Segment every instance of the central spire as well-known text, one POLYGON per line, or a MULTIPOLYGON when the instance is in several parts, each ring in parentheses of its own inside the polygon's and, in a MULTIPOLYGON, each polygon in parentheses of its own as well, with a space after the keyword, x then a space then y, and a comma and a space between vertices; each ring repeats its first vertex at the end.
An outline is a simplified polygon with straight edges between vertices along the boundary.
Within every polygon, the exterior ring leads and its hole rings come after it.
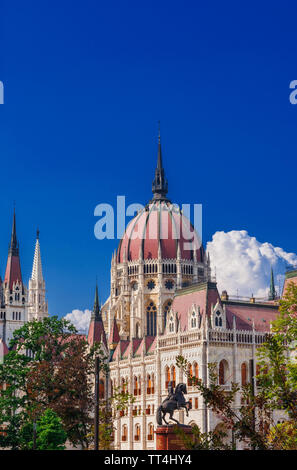
POLYGON ((165 173, 162 162, 161 138, 160 135, 160 129, 159 127, 158 144, 158 148, 157 167, 155 171, 155 177, 152 184, 152 191, 154 195, 153 200, 168 200, 166 196, 168 191, 168 182, 166 178, 165 177, 165 173))

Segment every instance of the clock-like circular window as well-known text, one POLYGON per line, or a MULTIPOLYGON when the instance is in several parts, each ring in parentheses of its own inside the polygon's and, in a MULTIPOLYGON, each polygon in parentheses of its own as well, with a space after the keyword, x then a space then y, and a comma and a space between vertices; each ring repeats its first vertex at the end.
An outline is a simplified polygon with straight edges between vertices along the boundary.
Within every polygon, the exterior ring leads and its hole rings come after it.
POLYGON ((171 280, 167 280, 166 279, 165 284, 166 289, 170 290, 173 289, 174 285, 174 282, 171 280))
POLYGON ((153 290, 155 287, 155 281, 151 280, 147 282, 147 287, 149 290, 153 290))

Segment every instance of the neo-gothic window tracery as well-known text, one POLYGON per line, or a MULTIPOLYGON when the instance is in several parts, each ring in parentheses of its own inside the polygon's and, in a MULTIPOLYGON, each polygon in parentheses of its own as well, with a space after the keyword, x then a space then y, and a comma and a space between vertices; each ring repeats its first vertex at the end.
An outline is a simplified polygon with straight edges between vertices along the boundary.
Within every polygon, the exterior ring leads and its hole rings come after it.
POLYGON ((197 316, 195 312, 193 312, 191 318, 191 328, 196 328, 197 326, 197 316))
POLYGON ((221 313, 220 311, 216 311, 215 322, 215 326, 218 327, 222 327, 222 318, 221 313))
POLYGON ((147 287, 149 290, 153 290, 155 287, 155 281, 153 280, 149 280, 147 283, 147 287))
POLYGON ((169 332, 172 333, 173 333, 175 328, 174 327, 174 320, 173 315, 171 315, 169 321, 169 332))
POLYGON ((172 290, 174 286, 174 282, 171 280, 167 280, 166 279, 165 284, 166 289, 171 290, 172 290))
POLYGON ((156 334, 156 327, 157 313, 157 309, 154 303, 152 302, 150 302, 146 309, 147 315, 147 335, 155 336, 156 334))

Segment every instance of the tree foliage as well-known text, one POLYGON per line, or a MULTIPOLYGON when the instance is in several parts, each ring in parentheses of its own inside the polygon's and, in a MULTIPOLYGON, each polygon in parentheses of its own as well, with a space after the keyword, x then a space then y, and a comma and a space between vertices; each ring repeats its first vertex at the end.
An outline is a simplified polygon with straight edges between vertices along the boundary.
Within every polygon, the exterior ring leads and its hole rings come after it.
POLYGON ((79 445, 83 448, 88 448, 90 441, 89 435, 92 425, 94 370, 95 356, 99 356, 101 373, 105 374, 107 370, 107 362, 100 345, 96 344, 91 350, 83 336, 76 334, 76 330, 67 320, 50 317, 40 321, 30 321, 14 333, 14 337, 10 346, 14 348, 5 357, 5 361, 0 367, 0 384, 9 384, 2 387, 0 395, 0 425, 5 431, 0 436, 0 445, 4 447, 19 448, 21 428, 29 421, 35 421, 49 408, 55 412, 61 419, 69 441, 75 446, 79 445))
MULTIPOLYGON (((67 437, 67 435, 63 427, 61 419, 58 416, 52 409, 46 409, 44 413, 39 418, 36 423, 36 439, 35 450, 64 450, 67 437)), ((23 425, 20 431, 20 446, 22 450, 30 450, 34 449, 33 429, 34 423, 29 421, 23 425)))

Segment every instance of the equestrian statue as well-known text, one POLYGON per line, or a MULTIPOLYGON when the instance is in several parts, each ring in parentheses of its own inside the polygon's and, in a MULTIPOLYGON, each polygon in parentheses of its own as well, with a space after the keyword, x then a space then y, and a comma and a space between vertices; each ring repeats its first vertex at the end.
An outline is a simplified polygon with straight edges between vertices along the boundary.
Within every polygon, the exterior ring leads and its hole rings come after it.
POLYGON ((162 425, 164 420, 166 425, 170 424, 165 419, 166 414, 170 414, 169 418, 173 421, 180 425, 179 421, 173 418, 174 411, 183 408, 186 410, 186 416, 189 416, 188 412, 192 407, 190 402, 185 400, 184 394, 187 394, 186 384, 182 383, 178 384, 174 391, 173 385, 172 387, 172 382, 169 382, 168 387, 168 396, 157 409, 156 416, 156 420, 158 425, 162 425))

